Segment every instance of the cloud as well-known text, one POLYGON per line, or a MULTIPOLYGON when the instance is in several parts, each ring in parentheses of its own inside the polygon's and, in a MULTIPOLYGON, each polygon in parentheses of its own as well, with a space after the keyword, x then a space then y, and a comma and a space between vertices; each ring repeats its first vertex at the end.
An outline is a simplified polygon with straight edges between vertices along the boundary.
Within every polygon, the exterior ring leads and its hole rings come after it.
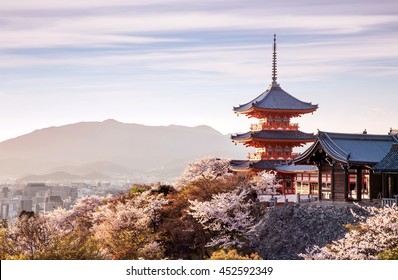
MULTIPOLYGON (((270 47, 272 38, 262 44, 247 42, 236 42, 231 44, 221 43, 216 45, 212 44, 191 44, 189 39, 180 41, 165 48, 161 46, 145 48, 151 43, 146 43, 137 51, 126 46, 122 48, 103 51, 65 52, 59 55, 54 54, 50 55, 40 53, 36 55, 28 54, 4 54, 0 56, 2 63, 0 68, 53 67, 68 67, 73 66, 77 68, 84 67, 88 72, 109 71, 126 67, 131 71, 135 69, 156 79, 156 73, 176 78, 176 71, 181 76, 193 75, 208 79, 215 75, 226 79, 231 78, 249 81, 261 80, 269 76, 271 61, 271 51, 270 47), (103 67, 102 71, 99 67, 103 67)), ((329 76, 334 73, 367 73, 372 70, 379 75, 387 74, 391 75, 397 72, 397 67, 385 61, 393 61, 398 59, 398 39, 387 36, 380 36, 371 41, 368 36, 348 38, 322 37, 321 41, 309 42, 283 42, 289 36, 282 36, 278 45, 280 77, 285 79, 308 80, 329 76)), ((91 41, 90 37, 81 40, 91 41)))
POLYGON ((91 9, 99 7, 145 7, 149 6, 153 9, 159 6, 163 7, 166 6, 170 9, 213 9, 247 9, 258 10, 263 7, 267 9, 269 15, 274 12, 282 13, 281 12, 291 13, 291 11, 297 11, 300 13, 313 13, 314 11, 326 13, 344 13, 361 12, 361 14, 366 11, 373 13, 381 11, 393 12, 393 8, 398 8, 398 3, 394 0, 385 0, 381 1, 367 0, 361 0, 360 4, 354 1, 348 2, 345 0, 321 1, 307 0, 298 1, 294 0, 267 1, 259 0, 248 0, 243 2, 240 0, 230 0, 226 2, 225 0, 205 0, 194 2, 183 0, 149 0, 143 1, 121 0, 73 0, 65 1, 43 0, 14 0, 2 3, 2 10, 43 10, 89 8, 91 9))
MULTIPOLYGON (((238 35, 245 32, 260 31, 272 32, 276 30, 280 32, 300 34, 353 34, 375 29, 381 26, 394 24, 398 24, 398 17, 391 15, 358 15, 286 14, 269 14, 265 16, 252 8, 246 8, 242 11, 233 9, 216 9, 212 10, 203 8, 196 10, 187 6, 180 9, 161 9, 155 5, 162 1, 153 1, 145 2, 145 6, 152 5, 153 9, 144 11, 131 9, 103 12, 99 14, 94 14, 88 10, 76 11, 74 15, 59 9, 63 7, 83 7, 109 5, 109 1, 41 1, 35 0, 35 4, 20 11, 20 15, 6 13, 1 16, 2 26, 0 33, 3 43, 1 48, 37 48, 70 46, 81 47, 93 47, 103 44, 123 44, 169 42, 175 42, 182 39, 189 32, 205 31, 210 32, 234 32, 238 35), (40 7, 44 8, 45 4, 47 8, 57 8, 58 10, 43 10, 42 14, 29 17, 23 16, 32 9, 40 7), (58 17, 45 17, 44 13, 51 14, 57 13, 58 17), (50 4, 55 2, 59 4, 50 4)), ((14 4, 6 4, 3 9, 19 8, 18 1, 14 4)), ((131 1, 121 1, 112 2, 112 5, 124 5, 131 1)), ((258 10, 262 10, 266 7, 261 5, 258 10)), ((175 6, 177 1, 170 1, 175 6)))
MULTIPOLYGON (((96 118, 96 109, 101 107, 102 119, 106 114, 123 112, 124 116, 131 114, 130 104, 142 104, 141 111, 133 113, 143 118, 159 119, 159 115, 147 109, 156 101, 163 119, 183 119, 184 114, 200 111, 194 119, 199 123, 202 116, 202 108, 207 107, 207 119, 226 119, 234 117, 230 111, 231 107, 255 97, 270 83, 272 34, 278 33, 278 80, 288 89, 292 85, 297 87, 297 82, 310 81, 315 90, 330 93, 331 89, 321 86, 340 77, 339 83, 356 75, 362 79, 358 84, 364 88, 376 78, 383 80, 398 74, 398 10, 396 1, 363 1, 359 4, 341 0, 325 1, 296 1, 290 0, 270 2, 257 0, 241 1, 237 0, 223 1, 150 0, 144 1, 118 0, 74 0, 64 1, 42 0, 16 0, 3 2, 0 8, 0 76, 2 81, 0 90, 9 96, 0 95, 1 100, 12 100, 1 105, 2 116, 14 119, 22 118, 14 112, 18 102, 26 102, 31 117, 38 113, 43 119, 53 117, 47 110, 56 102, 73 108, 77 99, 81 101, 73 118, 79 120, 79 111, 96 118)), ((303 100, 322 104, 322 110, 327 110, 326 94, 303 100)), ((59 109, 57 120, 71 119, 70 112, 59 109)), ((397 87, 390 78, 390 90, 397 87)), ((221 127, 226 121, 219 121, 217 125, 221 127)), ((377 100, 392 100, 382 96, 377 100)), ((385 83, 376 83, 384 88, 385 93, 385 83)), ((230 127, 227 132, 232 132, 234 124, 230 127)), ((32 129, 36 128, 32 117, 32 129)))
MULTIPOLYGON (((287 73, 317 67, 317 74, 339 70, 335 65, 345 65, 345 70, 355 68, 356 62, 364 60, 394 58, 398 56, 398 41, 389 35, 370 34, 375 30, 398 25, 398 16, 384 14, 360 14, 356 15, 330 14, 335 8, 325 11, 325 5, 307 5, 306 12, 318 9, 318 13, 287 14, 271 12, 280 10, 280 4, 270 6, 256 1, 250 1, 251 5, 243 5, 238 1, 231 1, 228 6, 219 1, 202 1, 200 5, 183 5, 184 1, 167 1, 169 8, 164 10, 165 2, 155 0, 133 3, 123 0, 110 1, 100 0, 62 1, 37 0, 29 2, 31 6, 23 5, 26 1, 18 0, 8 2, 2 6, 3 11, 12 11, 20 13, 5 13, 2 17, 3 27, 0 31, 3 67, 24 67, 54 65, 103 65, 126 64, 138 62, 149 69, 164 70, 166 67, 171 70, 210 71, 221 74, 250 76, 259 71, 268 57, 264 50, 269 50, 269 40, 259 39, 266 33, 272 33, 276 31, 296 40, 285 44, 283 55, 286 61, 287 73), (104 6, 126 8, 103 10, 99 13, 91 12, 104 6), (35 52, 31 49, 52 49, 51 55, 35 52), (93 52, 68 52, 67 49, 87 49, 93 52), (36 9, 42 12, 28 17, 22 17, 36 9), (45 17, 45 13, 59 15, 55 17, 45 17), (377 39, 377 45, 372 41, 370 35, 377 39), (266 16, 261 11, 270 8, 266 16), (133 45, 141 45, 138 51, 133 45), (95 50, 103 47, 104 52, 95 50), (143 11, 139 9, 144 7, 149 8, 143 11)), ((286 10, 300 6, 293 1, 283 2, 290 4, 286 10)), ((334 3, 341 4, 339 0, 328 5, 335 7, 334 3)))
POLYGON ((37 48, 54 48, 77 47, 84 48, 105 47, 110 45, 125 44, 142 44, 151 43, 174 42, 180 42, 184 40, 170 37, 167 38, 144 36, 130 36, 119 34, 107 34, 85 33, 69 31, 62 32, 55 30, 27 30, 17 32, 13 31, 5 32, 7 31, 0 32, 0 36, 5 39, 3 40, 1 48, 8 50, 10 49, 37 48))

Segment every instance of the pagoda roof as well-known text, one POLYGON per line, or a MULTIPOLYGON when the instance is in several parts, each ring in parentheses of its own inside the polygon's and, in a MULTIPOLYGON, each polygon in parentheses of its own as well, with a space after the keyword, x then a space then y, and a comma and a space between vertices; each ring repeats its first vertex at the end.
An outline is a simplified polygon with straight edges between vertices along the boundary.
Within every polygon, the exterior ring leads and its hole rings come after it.
POLYGON ((295 163, 301 163, 310 157, 316 149, 322 148, 326 154, 335 160, 340 162, 349 164, 353 163, 364 164, 375 164, 381 161, 387 154, 390 151, 391 147, 394 143, 398 143, 398 138, 394 135, 383 135, 361 134, 351 134, 341 133, 325 132, 319 131, 318 133, 316 142, 301 155, 292 161, 295 163))
POLYGON ((260 131, 252 131, 240 134, 232 135, 231 138, 233 141, 240 142, 246 142, 255 139, 259 139, 263 141, 269 140, 270 141, 279 141, 283 142, 283 140, 292 141, 297 141, 310 142, 315 140, 316 136, 312 133, 305 133, 298 130, 292 130, 288 131, 280 130, 262 130, 260 131))
POLYGON ((277 171, 281 172, 292 173, 311 173, 316 172, 318 171, 317 167, 316 167, 312 165, 300 165, 288 164, 284 164, 282 165, 277 167, 277 171))
POLYGON ((251 101, 245 104, 232 108, 237 113, 249 113, 254 110, 258 109, 262 111, 287 111, 303 113, 307 113, 315 111, 318 107, 318 105, 314 105, 311 103, 304 102, 294 97, 285 91, 276 83, 272 83, 270 87, 264 92, 260 95, 251 101))
POLYGON ((373 167, 373 170, 377 171, 398 172, 398 142, 391 147, 391 148, 390 152, 378 163, 373 167))
POLYGON ((236 171, 242 171, 265 170, 271 170, 286 173, 298 173, 312 172, 317 171, 317 168, 312 166, 306 165, 297 165, 287 164, 286 161, 276 160, 262 160, 258 161, 240 160, 232 160, 230 163, 231 168, 236 171))
POLYGON ((284 161, 278 160, 262 160, 258 161, 240 160, 231 160, 230 163, 231 169, 235 171, 242 171, 263 170, 277 170, 277 166, 279 166, 284 163, 284 161))

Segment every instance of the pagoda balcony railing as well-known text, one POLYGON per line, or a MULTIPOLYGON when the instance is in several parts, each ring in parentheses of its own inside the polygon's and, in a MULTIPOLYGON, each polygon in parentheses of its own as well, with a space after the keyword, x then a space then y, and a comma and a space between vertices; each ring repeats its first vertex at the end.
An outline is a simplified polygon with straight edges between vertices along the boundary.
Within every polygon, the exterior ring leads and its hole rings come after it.
POLYGON ((260 123, 252 124, 251 127, 251 131, 271 130, 298 130, 299 128, 299 127, 298 123, 269 123, 263 122, 265 123, 260 123))
POLYGON ((289 160, 295 158, 300 155, 298 153, 278 152, 258 152, 256 153, 249 153, 248 155, 248 159, 252 161, 265 160, 289 160))

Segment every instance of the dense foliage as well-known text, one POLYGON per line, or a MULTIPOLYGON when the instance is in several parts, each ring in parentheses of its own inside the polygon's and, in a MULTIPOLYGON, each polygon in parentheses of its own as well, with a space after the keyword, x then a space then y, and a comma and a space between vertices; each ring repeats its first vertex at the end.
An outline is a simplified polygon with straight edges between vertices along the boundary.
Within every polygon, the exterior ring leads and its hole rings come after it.
MULTIPOLYGON (((157 184, 153 185, 135 185, 125 194, 104 197, 92 196, 81 198, 71 210, 59 209, 49 213, 38 215, 32 212, 23 212, 12 224, 3 219, 0 224, 0 259, 200 259, 260 259, 259 248, 254 241, 259 239, 261 233, 259 229, 265 224, 264 205, 258 202, 258 195, 275 194, 275 187, 278 183, 273 173, 263 171, 256 176, 230 174, 228 170, 228 161, 224 159, 206 158, 190 163, 175 186, 157 184)), ((348 226, 350 230, 344 238, 324 247, 314 247, 300 257, 307 259, 398 259, 398 207, 376 208, 367 209, 372 216, 356 224, 348 226)), ((275 221, 270 224, 284 231, 285 221, 275 221)), ((260 242, 267 242, 266 238, 260 242)))
POLYGON ((103 259, 104 257, 100 249, 98 242, 89 235, 84 234, 81 230, 66 225, 61 221, 57 219, 61 215, 36 215, 32 212, 23 212, 13 224, 8 227, 1 230, 0 245, 0 249, 1 259, 103 259))
MULTIPOLYGON (((209 258, 212 251, 218 248, 215 243, 214 249, 206 247, 217 232, 201 224, 193 213, 191 201, 199 203, 206 203, 214 197, 226 197, 237 194, 236 189, 240 188, 240 197, 246 197, 246 191, 242 191, 242 187, 248 184, 248 179, 244 176, 234 176, 228 172, 228 159, 205 158, 189 165, 176 184, 178 190, 172 186, 156 184, 152 185, 134 185, 128 193, 109 197, 90 196, 81 198, 71 210, 59 209, 49 213, 36 215, 32 212, 24 212, 13 223, 9 224, 4 220, 0 225, 0 258, 5 259, 165 259, 202 259, 209 258)), ((238 240, 239 231, 232 230, 233 223, 229 223, 231 229, 222 233, 225 239, 238 240)), ((236 214, 236 222, 247 219, 249 225, 252 219, 249 212, 236 214)))

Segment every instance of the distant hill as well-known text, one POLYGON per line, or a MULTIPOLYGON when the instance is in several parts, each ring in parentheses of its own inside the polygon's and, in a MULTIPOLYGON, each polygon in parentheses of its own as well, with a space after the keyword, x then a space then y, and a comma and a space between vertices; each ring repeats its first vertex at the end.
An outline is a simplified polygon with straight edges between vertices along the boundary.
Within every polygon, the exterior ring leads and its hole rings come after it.
POLYGON ((85 174, 96 172, 105 176, 118 178, 143 173, 162 176, 168 179, 181 173, 187 162, 207 155, 231 158, 245 158, 247 151, 241 146, 236 146, 231 143, 228 135, 224 135, 209 126, 188 127, 175 125, 165 126, 152 126, 124 123, 113 120, 108 120, 101 122, 83 122, 56 127, 52 127, 36 130, 31 133, 1 142, 0 147, 0 176, 18 178, 27 174, 50 174, 56 172, 64 172, 81 176, 85 174))

